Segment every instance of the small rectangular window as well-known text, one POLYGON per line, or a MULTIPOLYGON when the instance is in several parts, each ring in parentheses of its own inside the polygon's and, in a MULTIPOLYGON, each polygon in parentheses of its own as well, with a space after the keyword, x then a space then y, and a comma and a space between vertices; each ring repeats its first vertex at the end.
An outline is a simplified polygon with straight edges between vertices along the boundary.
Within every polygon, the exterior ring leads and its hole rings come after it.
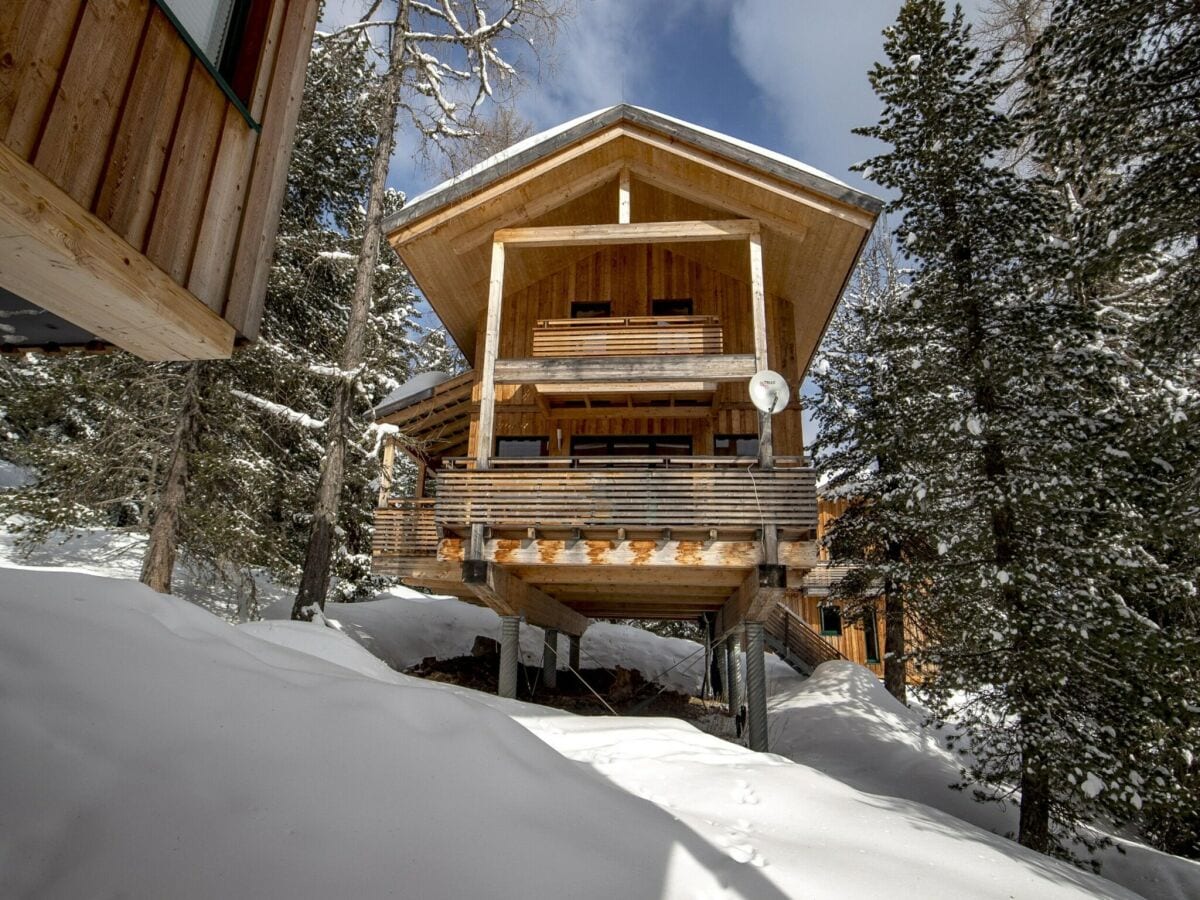
POLYGON ((604 318, 611 317, 611 301, 572 301, 571 306, 571 318, 575 319, 588 318, 604 318))
POLYGON ((749 434, 737 434, 733 435, 715 435, 714 440, 714 449, 715 455, 722 456, 747 457, 757 457, 759 450, 759 440, 757 435, 749 434))
POLYGON ((876 615, 874 609, 865 613, 863 623, 866 662, 870 664, 878 664, 880 660, 876 615))
POLYGON ((652 316, 670 317, 675 316, 693 316, 693 300, 689 298, 681 298, 679 299, 658 299, 652 300, 651 311, 652 316))
POLYGON ((820 632, 822 636, 840 636, 842 632, 842 620, 840 606, 830 604, 819 606, 820 624, 820 632))
POLYGON ((500 458, 532 458, 548 456, 548 437, 541 436, 533 437, 497 437, 496 442, 496 448, 495 457, 500 458))

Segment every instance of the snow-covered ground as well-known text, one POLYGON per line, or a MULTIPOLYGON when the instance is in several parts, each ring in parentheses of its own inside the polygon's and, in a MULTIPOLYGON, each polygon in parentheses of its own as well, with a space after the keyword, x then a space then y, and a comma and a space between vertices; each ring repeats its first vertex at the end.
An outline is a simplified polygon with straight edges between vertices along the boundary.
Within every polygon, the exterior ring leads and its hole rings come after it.
MULTIPOLYGON (((101 560, 102 535, 91 535, 92 572, 0 567, 0 897, 116 896, 400 897, 851 897, 880 893, 898 897, 1131 897, 1126 888, 1023 850, 1005 837, 1011 812, 983 806, 945 787, 955 776, 953 761, 911 712, 893 701, 866 672, 845 664, 823 667, 808 681, 774 668, 770 739, 778 755, 756 754, 670 719, 583 717, 400 675, 377 657, 400 665, 468 652, 476 634, 494 634, 496 619, 487 609, 395 591, 372 603, 329 607, 341 630, 274 619, 235 627, 183 599, 158 595, 129 580, 136 569, 101 560)), ((673 665, 683 688, 700 676, 693 644, 597 626, 582 648, 598 664, 635 666, 650 676, 673 665)), ((1126 857, 1105 861, 1106 873, 1149 898, 1200 897, 1200 865, 1135 847, 1126 857)), ((540 658, 540 632, 524 628, 530 662, 540 658)))

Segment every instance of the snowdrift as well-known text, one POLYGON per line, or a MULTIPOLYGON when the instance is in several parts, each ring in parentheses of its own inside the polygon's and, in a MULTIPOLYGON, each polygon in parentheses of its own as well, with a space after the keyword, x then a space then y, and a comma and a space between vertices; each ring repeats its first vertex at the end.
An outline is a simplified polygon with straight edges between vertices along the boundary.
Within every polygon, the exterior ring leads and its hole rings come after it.
POLYGON ((771 755, 757 755, 670 720, 575 717, 404 677, 375 662, 341 634, 318 626, 275 622, 235 629, 198 607, 121 580, 41 570, 0 567, 0 881, 4 897, 331 897, 839 897, 866 895, 885 883, 893 897, 1130 897, 1114 885, 1043 858, 919 804, 861 793, 817 771, 771 755))
MULTIPOLYGON (((1013 804, 976 803, 970 792, 950 790, 949 785, 959 780, 957 760, 922 723, 921 715, 898 702, 869 671, 852 663, 838 661, 820 665, 811 678, 778 686, 770 700, 769 741, 773 751, 817 769, 861 791, 921 802, 998 835, 1016 834, 1020 809, 1013 804)), ((1155 900, 1192 900, 1200 896, 1200 863, 1172 856, 1128 839, 1117 839, 1118 846, 1097 853, 1104 876, 1155 900)))

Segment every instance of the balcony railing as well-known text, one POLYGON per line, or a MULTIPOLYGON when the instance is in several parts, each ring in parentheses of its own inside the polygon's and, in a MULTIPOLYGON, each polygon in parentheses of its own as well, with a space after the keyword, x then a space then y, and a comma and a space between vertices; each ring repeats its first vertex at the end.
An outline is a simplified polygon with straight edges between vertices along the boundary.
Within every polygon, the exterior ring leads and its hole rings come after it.
POLYGON ((664 529, 706 537, 713 531, 753 538, 765 523, 772 523, 784 535, 814 532, 817 520, 814 471, 799 458, 777 458, 778 468, 761 471, 753 458, 711 457, 651 458, 567 457, 493 461, 493 469, 471 470, 466 461, 455 461, 437 474, 436 524, 446 530, 463 533, 476 523, 500 532, 525 532, 531 528, 543 533, 579 531, 595 535, 622 529, 632 536, 660 536, 664 529))
POLYGON ((435 502, 433 498, 423 499, 390 499, 386 506, 375 510, 372 557, 386 556, 403 557, 436 557, 438 545, 438 534, 435 522, 435 502))
POLYGON ((694 355, 722 354, 723 345, 720 321, 716 316, 667 316, 661 317, 588 318, 538 320, 533 330, 532 356, 537 358, 554 357, 694 355))

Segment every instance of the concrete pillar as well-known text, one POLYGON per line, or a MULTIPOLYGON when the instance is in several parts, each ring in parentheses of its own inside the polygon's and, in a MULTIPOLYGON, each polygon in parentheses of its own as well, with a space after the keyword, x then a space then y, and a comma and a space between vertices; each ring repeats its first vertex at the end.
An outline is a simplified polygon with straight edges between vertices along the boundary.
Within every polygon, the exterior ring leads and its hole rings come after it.
POLYGON ((558 629, 546 628, 545 633, 545 641, 543 651, 542 681, 544 686, 555 689, 557 680, 558 644, 558 629))
POLYGON ((571 669, 577 673, 580 671, 580 650, 581 636, 577 635, 569 635, 569 665, 571 669))
POLYGON ((742 701, 741 692, 742 679, 741 674, 741 634, 735 633, 729 635, 726 642, 726 648, 728 672, 727 689, 728 707, 730 715, 736 716, 739 712, 742 701))
POLYGON ((498 696, 512 698, 516 697, 518 678, 520 618, 515 616, 501 616, 500 663, 498 690, 498 696))
POLYGON ((756 751, 766 752, 768 748, 767 729, 766 686, 763 625, 759 622, 747 622, 745 627, 747 647, 746 653, 749 748, 756 751))

